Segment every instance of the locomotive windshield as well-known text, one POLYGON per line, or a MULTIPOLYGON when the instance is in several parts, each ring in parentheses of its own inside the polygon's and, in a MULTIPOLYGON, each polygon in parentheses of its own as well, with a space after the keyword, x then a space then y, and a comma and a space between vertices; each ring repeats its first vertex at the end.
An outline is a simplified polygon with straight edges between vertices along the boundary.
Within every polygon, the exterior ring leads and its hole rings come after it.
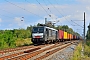
POLYGON ((43 33, 44 31, 44 27, 33 27, 32 33, 43 33))

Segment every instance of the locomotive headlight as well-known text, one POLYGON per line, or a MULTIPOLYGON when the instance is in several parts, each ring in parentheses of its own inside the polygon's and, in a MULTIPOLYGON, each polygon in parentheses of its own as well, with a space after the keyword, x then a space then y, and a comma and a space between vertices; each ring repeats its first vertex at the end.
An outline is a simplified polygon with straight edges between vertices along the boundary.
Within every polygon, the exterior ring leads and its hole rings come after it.
POLYGON ((40 37, 43 38, 43 35, 40 37))
POLYGON ((35 38, 35 36, 32 37, 35 38))

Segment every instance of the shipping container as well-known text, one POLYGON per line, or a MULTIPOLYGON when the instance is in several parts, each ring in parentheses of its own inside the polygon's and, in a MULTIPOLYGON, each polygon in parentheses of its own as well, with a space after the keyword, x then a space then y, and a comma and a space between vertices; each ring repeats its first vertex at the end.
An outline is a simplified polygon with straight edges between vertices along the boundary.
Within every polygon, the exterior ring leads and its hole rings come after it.
POLYGON ((76 39, 76 34, 75 36, 75 41, 76 39))
POLYGON ((75 35, 73 35, 73 40, 75 40, 75 35))
POLYGON ((73 35, 71 33, 71 38, 73 41, 73 35))
POLYGON ((75 40, 75 35, 73 35, 73 40, 75 40))
POLYGON ((67 36, 68 34, 67 38, 68 36, 68 41, 70 39, 69 35, 70 35, 68 32, 67 36))
POLYGON ((67 35, 68 36, 66 31, 65 33, 64 31, 64 40, 67 40, 68 39, 67 35))
POLYGON ((62 30, 58 30, 58 37, 60 41, 63 40, 64 36, 64 31, 62 30))
POLYGON ((78 36, 76 36, 76 39, 79 40, 81 38, 78 36))
POLYGON ((72 38, 72 34, 69 34, 69 38, 71 41, 72 38))

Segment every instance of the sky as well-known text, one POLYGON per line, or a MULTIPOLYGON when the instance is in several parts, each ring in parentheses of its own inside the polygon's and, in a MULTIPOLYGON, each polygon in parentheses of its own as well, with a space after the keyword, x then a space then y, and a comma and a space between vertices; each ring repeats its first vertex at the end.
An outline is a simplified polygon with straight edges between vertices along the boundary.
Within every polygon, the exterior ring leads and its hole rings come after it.
POLYGON ((85 16, 86 20, 86 33, 87 31, 87 26, 89 25, 90 21, 90 1, 88 0, 0 0, 0 30, 12 29, 27 28, 27 26, 34 25, 36 25, 38 23, 43 23, 44 25, 45 21, 45 18, 47 18, 47 21, 51 21, 56 24, 55 25, 55 26, 62 25, 67 25, 71 28, 76 32, 80 33, 81 36, 83 33, 84 13, 85 11, 86 18, 85 16))

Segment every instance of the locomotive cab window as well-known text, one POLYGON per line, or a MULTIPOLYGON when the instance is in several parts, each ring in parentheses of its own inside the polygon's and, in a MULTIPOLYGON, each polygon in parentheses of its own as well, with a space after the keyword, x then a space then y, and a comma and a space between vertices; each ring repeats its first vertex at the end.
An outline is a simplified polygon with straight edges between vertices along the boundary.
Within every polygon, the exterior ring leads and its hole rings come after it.
POLYGON ((44 31, 44 27, 33 27, 33 28, 32 32, 35 33, 43 33, 44 31))

